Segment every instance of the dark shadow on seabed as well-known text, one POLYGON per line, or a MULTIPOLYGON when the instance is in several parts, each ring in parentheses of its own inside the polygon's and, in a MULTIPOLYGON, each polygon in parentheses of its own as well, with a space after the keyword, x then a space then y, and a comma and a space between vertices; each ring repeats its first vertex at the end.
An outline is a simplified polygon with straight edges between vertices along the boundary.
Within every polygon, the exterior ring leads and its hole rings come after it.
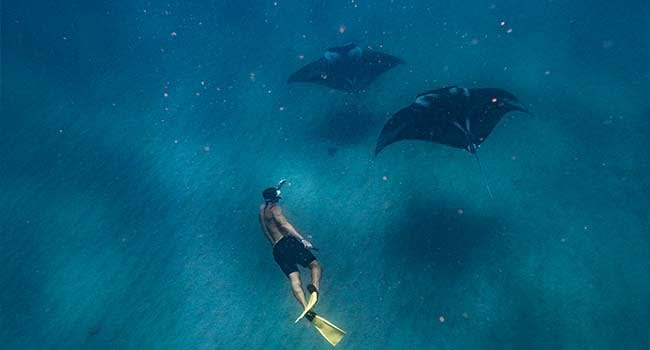
MULTIPOLYGON (((12 249, 8 254, 2 254, 2 262, 9 274, 3 274, 2 283, 3 329, 13 333, 3 335, 3 339, 12 339, 15 344, 4 344, 10 347, 33 347, 54 331, 59 337, 57 347, 78 347, 82 341, 87 346, 115 344, 116 339, 129 338, 131 331, 122 327, 124 320, 147 315, 153 311, 145 307, 156 302, 148 293, 147 286, 159 282, 165 284, 170 282, 162 276, 174 275, 178 267, 174 261, 179 246, 169 243, 179 228, 174 222, 174 205, 169 193, 162 193, 162 186, 148 176, 149 170, 123 145, 119 148, 103 147, 96 137, 88 134, 84 136, 75 136, 75 143, 69 140, 50 143, 47 149, 36 149, 26 160, 22 157, 2 158, 6 167, 2 174, 13 180, 12 186, 20 191, 9 204, 13 216, 4 218, 2 226, 9 230, 2 238, 3 249, 12 249), (60 307, 71 307, 52 297, 59 293, 44 283, 62 270, 71 271, 76 258, 93 266, 97 263, 115 280, 107 286, 101 283, 108 275, 96 280, 89 275, 78 281, 79 287, 86 288, 93 284, 97 287, 95 296, 82 295, 82 302, 90 298, 95 300, 88 310, 79 312, 76 316, 82 319, 76 327, 53 331, 52 327, 66 317, 66 312, 60 307), (76 218, 71 231, 56 232, 58 217, 76 218), (79 198, 95 198, 101 200, 78 202, 79 198), (134 205, 122 205, 126 199, 134 205), (118 252, 119 256, 112 256, 110 252, 118 252), (55 261, 59 262, 57 266, 49 266, 55 261), (29 293, 19 293, 21 289, 29 293), (96 313, 88 316, 88 311, 96 313)), ((53 127, 44 124, 39 131, 30 125, 30 135, 50 135, 53 127)), ((171 304, 183 303, 180 294, 171 304)), ((70 286, 60 286, 65 290, 70 286)))
POLYGON ((342 147, 354 145, 366 139, 369 132, 375 128, 374 124, 378 118, 372 115, 372 113, 363 107, 362 103, 356 100, 349 102, 347 101, 342 105, 329 108, 325 113, 319 113, 319 119, 312 128, 311 134, 318 138, 331 142, 333 145, 342 147))
MULTIPOLYGON (((384 251, 388 261, 399 261, 403 263, 403 269, 428 267, 435 270, 437 274, 443 273, 447 277, 453 278, 464 271, 467 266, 477 263, 480 257, 485 257, 485 253, 480 251, 487 245, 492 246, 490 254, 497 254, 494 245, 498 238, 500 232, 506 231, 506 225, 498 218, 487 215, 483 216, 465 212, 461 209, 456 208, 444 199, 432 199, 436 194, 414 193, 410 199, 392 205, 406 205, 405 216, 386 229, 385 236, 386 243, 384 251)), ((498 250, 504 248, 497 245, 498 250)))
MULTIPOLYGON (((400 213, 382 233, 384 243, 381 250, 382 273, 376 282, 389 304, 385 309, 394 311, 382 316, 386 324, 401 322, 403 326, 393 334, 377 333, 389 343, 394 336, 415 336, 407 342, 408 346, 448 346, 445 340, 439 337, 446 332, 436 326, 444 323, 437 318, 444 316, 454 325, 455 332, 466 332, 468 327, 484 328, 479 325, 478 314, 488 312, 494 306, 486 305, 479 307, 475 304, 498 296, 485 297, 484 293, 491 295, 505 283, 508 276, 502 259, 511 248, 509 223, 493 215, 474 212, 469 204, 466 210, 459 209, 459 203, 465 203, 461 198, 436 198, 436 193, 414 193, 404 200, 398 201, 390 205, 405 207, 398 209, 400 213), (491 288, 485 292, 478 290, 487 283, 491 288), (484 282, 487 277, 492 280, 484 282)), ((473 333, 473 340, 480 337, 473 333)))

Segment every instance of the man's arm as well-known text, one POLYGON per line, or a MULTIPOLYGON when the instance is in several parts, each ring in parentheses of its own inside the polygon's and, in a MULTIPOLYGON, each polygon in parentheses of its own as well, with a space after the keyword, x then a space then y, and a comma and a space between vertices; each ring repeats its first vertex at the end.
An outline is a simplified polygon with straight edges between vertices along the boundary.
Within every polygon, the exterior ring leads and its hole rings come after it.
POLYGON ((312 244, 307 240, 302 237, 298 231, 291 225, 283 214, 281 208, 278 206, 274 206, 272 209, 272 213, 274 218, 278 224, 281 229, 287 233, 297 238, 308 248, 313 248, 312 244))

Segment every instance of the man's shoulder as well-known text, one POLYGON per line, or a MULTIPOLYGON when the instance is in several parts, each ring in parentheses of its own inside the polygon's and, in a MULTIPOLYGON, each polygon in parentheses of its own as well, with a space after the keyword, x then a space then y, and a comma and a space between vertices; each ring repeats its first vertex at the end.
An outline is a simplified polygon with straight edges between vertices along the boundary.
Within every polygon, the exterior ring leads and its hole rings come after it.
POLYGON ((263 203, 259 205, 260 210, 270 209, 273 212, 281 212, 282 210, 280 205, 276 203, 266 204, 267 203, 263 203))
POLYGON ((280 205, 276 203, 275 203, 270 207, 271 211, 275 214, 282 213, 282 209, 280 205))

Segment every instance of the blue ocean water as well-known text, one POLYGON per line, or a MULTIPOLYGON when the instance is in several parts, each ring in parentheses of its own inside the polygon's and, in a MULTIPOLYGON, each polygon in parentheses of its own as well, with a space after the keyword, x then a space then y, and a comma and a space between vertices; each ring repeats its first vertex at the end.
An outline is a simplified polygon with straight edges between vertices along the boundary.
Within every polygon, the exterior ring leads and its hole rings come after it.
POLYGON ((321 250, 317 254, 324 268, 318 312, 347 331, 341 349, 650 349, 650 157, 647 152, 650 123, 650 5, 645 1, 319 1, 28 1, 3 3, 1 36, 0 219, 0 341, 4 349, 330 349, 308 322, 291 323, 300 311, 259 227, 257 216, 261 190, 287 177, 283 201, 288 219, 321 250), (488 196, 475 160, 464 151, 424 142, 399 142, 373 157, 376 138, 389 115, 412 102, 417 93, 449 85, 502 88, 514 92, 533 114, 508 113, 479 151, 494 198, 488 196), (403 58, 406 63, 382 75, 365 93, 350 94, 314 85, 286 84, 287 76, 331 46, 354 42, 403 58))

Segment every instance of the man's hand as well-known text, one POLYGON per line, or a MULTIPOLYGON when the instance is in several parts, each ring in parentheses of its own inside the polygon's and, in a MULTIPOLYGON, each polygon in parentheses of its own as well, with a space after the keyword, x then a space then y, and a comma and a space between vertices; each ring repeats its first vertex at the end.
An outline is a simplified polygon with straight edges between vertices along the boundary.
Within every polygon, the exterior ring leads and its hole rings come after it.
POLYGON ((304 246, 308 249, 312 249, 313 247, 312 243, 305 239, 302 239, 301 241, 304 246))

